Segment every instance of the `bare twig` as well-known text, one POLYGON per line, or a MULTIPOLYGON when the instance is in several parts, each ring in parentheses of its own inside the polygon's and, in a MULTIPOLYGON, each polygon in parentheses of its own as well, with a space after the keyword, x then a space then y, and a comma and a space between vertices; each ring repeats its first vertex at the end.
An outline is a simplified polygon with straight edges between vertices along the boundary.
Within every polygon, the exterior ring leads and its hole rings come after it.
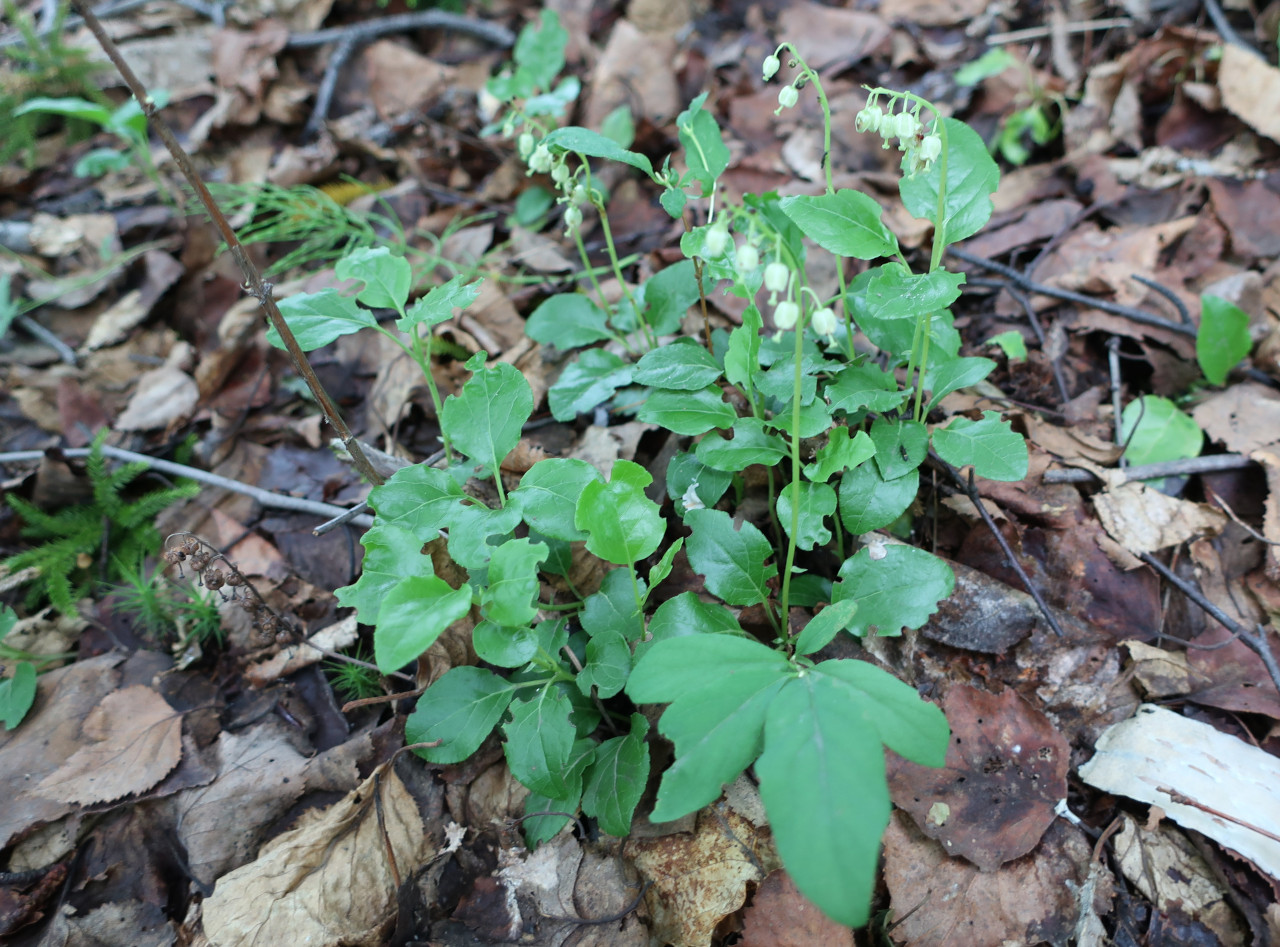
POLYGON ((76 353, 52 332, 31 317, 25 314, 20 314, 15 317, 14 322, 31 336, 52 348, 58 355, 61 361, 75 367, 78 363, 76 353))
MULTIPOLYGON (((101 451, 106 456, 123 461, 143 463, 156 470, 175 476, 182 477, 249 496, 265 507, 313 514, 328 517, 347 514, 348 510, 329 504, 275 493, 200 469, 153 457, 109 445, 103 445, 101 451)), ((11 463, 38 462, 46 455, 43 451, 31 450, 5 453, 0 453, 0 464, 11 463)), ((90 448, 61 449, 63 456, 70 458, 88 457, 90 448)), ((357 516, 348 520, 355 525, 367 528, 372 525, 372 516, 357 516)))
POLYGON ((1178 313, 1183 324, 1188 325, 1193 324, 1190 314, 1186 306, 1182 301, 1172 290, 1155 280, 1134 273, 1131 278, 1137 282, 1157 292, 1172 304, 1178 313))
POLYGON ((465 34, 503 48, 512 46, 516 38, 509 30, 498 24, 440 10, 421 10, 348 25, 292 35, 286 45, 291 48, 314 47, 351 38, 358 43, 367 42, 384 34, 421 29, 443 29, 465 34))
MULTIPOLYGON (((1003 45, 1021 43, 1050 36, 1052 28, 1043 26, 1001 33, 994 33, 987 36, 985 41, 990 45, 1003 45)), ((1065 24, 1063 28, 1067 34, 1076 34, 1115 29, 1124 29, 1132 26, 1134 21, 1125 17, 1117 18, 1099 19, 1065 24)))
POLYGON ((245 278, 245 290, 258 300, 271 324, 279 333, 299 375, 304 379, 326 417, 349 451, 358 470, 373 484, 381 484, 383 480, 365 457, 356 439, 317 377, 306 356, 280 312, 273 297, 271 284, 264 281, 258 269, 251 261, 232 227, 220 210, 191 161, 142 84, 85 0, 71 0, 84 18, 86 24, 123 78, 190 185, 201 200, 245 278))
MULTIPOLYGON (((1123 470, 1125 481, 1134 481, 1217 472, 1245 468, 1256 462, 1240 454, 1221 454, 1128 467, 1123 470)), ((1085 483, 1098 479, 1097 475, 1087 469, 1070 468, 1045 471, 1042 482, 1049 483, 1085 483)))
POLYGON ((1218 622, 1228 631, 1259 656, 1278 691, 1280 691, 1280 666, 1267 643, 1266 629, 1260 624, 1255 631, 1250 631, 1235 621, 1217 606, 1211 602, 1193 585, 1173 572, 1169 567, 1149 553, 1141 552, 1139 558, 1154 569, 1164 578, 1218 622))

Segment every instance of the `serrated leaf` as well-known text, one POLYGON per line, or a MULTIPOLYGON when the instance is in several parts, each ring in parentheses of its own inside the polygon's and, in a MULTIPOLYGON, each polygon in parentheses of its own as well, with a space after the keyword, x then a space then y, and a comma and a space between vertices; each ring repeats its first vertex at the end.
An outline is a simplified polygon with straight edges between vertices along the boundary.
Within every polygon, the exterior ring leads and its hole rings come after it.
POLYGON ((355 280, 365 283, 356 296, 357 300, 372 308, 387 308, 403 311, 412 283, 412 271, 408 262, 402 257, 393 255, 388 247, 362 247, 349 252, 335 263, 335 274, 340 281, 355 280))
POLYGON ((632 653, 625 639, 615 631, 609 630, 592 637, 586 646, 584 666, 576 676, 576 684, 583 694, 590 695, 593 687, 601 699, 608 699, 621 692, 627 681, 632 666, 632 653))
POLYGON ((759 529, 745 520, 737 530, 729 514, 720 510, 703 509, 686 511, 685 523, 693 530, 686 543, 686 554, 693 569, 705 577, 707 589, 730 605, 752 605, 764 602, 769 598, 768 580, 778 573, 775 565, 766 566, 764 561, 774 554, 771 544, 759 529))
POLYGON ((771 466, 787 455, 788 450, 784 441, 775 434, 766 432, 764 422, 758 418, 742 417, 733 422, 734 438, 728 441, 717 432, 713 432, 699 442, 695 449, 694 455, 698 461, 708 467, 722 471, 737 472, 752 464, 771 466))
POLYGON ((676 762, 664 773, 652 821, 670 821, 700 808, 716 799, 723 785, 735 779, 759 755, 765 714, 773 697, 796 672, 784 656, 751 639, 726 635, 694 635, 656 642, 635 665, 626 692, 637 703, 671 702, 658 725, 661 732, 676 745, 676 762))
POLYGON ((869 548, 864 548, 844 562, 839 572, 840 581, 832 589, 832 603, 852 598, 858 602, 858 611, 847 628, 857 636, 873 633, 879 636, 898 636, 904 628, 916 629, 922 626, 937 609, 938 603, 953 594, 955 579, 951 568, 941 559, 923 550, 907 545, 893 544, 885 547, 885 556, 879 560, 871 559, 869 548))
POLYGON ((679 140, 684 148, 686 164, 692 177, 702 185, 701 197, 709 197, 713 190, 715 182, 728 166, 730 158, 729 150, 723 141, 720 129, 714 117, 702 107, 708 94, 704 92, 692 101, 687 109, 678 116, 676 122, 679 140))
POLYGON ((703 506, 710 507, 717 503, 731 484, 733 475, 726 471, 717 470, 705 465, 690 452, 677 452, 668 464, 666 479, 668 497, 676 502, 677 510, 682 516, 685 509, 684 499, 692 487, 697 498, 703 506))
POLYGON ((607 314, 583 293, 565 293, 551 296, 540 304, 529 316, 525 326, 525 333, 536 341, 565 351, 610 339, 614 336, 607 326, 607 314))
POLYGON ((598 746, 592 766, 588 771, 582 797, 582 809, 587 815, 596 818, 605 832, 616 837, 625 837, 630 834, 632 817, 646 787, 650 766, 649 754, 645 739, 649 729, 648 721, 642 714, 632 713, 629 734, 605 740, 598 746))
POLYGON ((683 391, 653 390, 637 413, 638 420, 656 424, 679 435, 696 436, 716 428, 728 429, 734 426, 738 414, 733 406, 723 400, 723 392, 718 386, 712 385, 697 391, 683 391))
POLYGON ((909 392, 900 389, 895 376, 869 362, 844 368, 825 388, 825 394, 833 410, 840 410, 850 414, 864 409, 877 412, 889 411, 899 407, 909 392))
POLYGON ((37 673, 33 663, 26 661, 19 661, 14 664, 12 676, 0 680, 0 721, 7 730, 13 730, 20 724, 33 704, 37 690, 37 673))
POLYGON ((431 743, 439 741, 438 745, 414 749, 415 753, 430 762, 441 764, 452 764, 461 762, 473 754, 493 729, 506 711, 514 693, 513 687, 490 671, 476 667, 453 667, 426 690, 405 722, 405 739, 407 744, 431 743))
POLYGON ((848 599, 828 606, 811 619, 797 637, 795 644, 797 655, 809 654, 824 647, 841 631, 846 629, 857 611, 857 602, 852 599, 848 599))
POLYGON ((477 623, 472 631, 471 638, 473 648, 480 660, 499 667, 516 668, 528 663, 537 652, 538 640, 536 633, 530 627, 507 627, 488 620, 477 623))
POLYGON ((1201 318, 1196 338, 1196 354, 1199 365, 1207 380, 1214 385, 1223 385, 1230 370, 1248 355, 1252 347, 1249 331, 1249 315, 1228 300, 1207 293, 1202 298, 1201 318))
POLYGON ((926 414, 943 398, 952 392, 975 384, 988 376, 996 367, 996 363, 990 359, 979 357, 964 357, 943 362, 925 374, 924 388, 932 393, 926 409, 926 414))
POLYGON ((797 486, 800 498, 795 543, 798 549, 810 550, 817 546, 825 546, 831 539, 831 533, 824 523, 826 517, 836 513, 836 491, 826 483, 817 483, 801 480, 786 486, 779 493, 776 504, 778 518, 788 536, 792 536, 793 499, 797 486))
POLYGON ((886 482, 875 463, 865 463, 842 475, 839 490, 839 508, 842 523, 851 534, 856 535, 883 528, 894 522, 909 508, 916 497, 919 487, 918 469, 914 469, 905 475, 886 482))
MULTIPOLYGON (((946 189, 944 216, 944 239, 946 244, 953 244, 977 233, 988 222, 993 210, 992 196, 999 185, 999 170, 982 138, 966 124, 954 118, 944 119, 947 135, 946 189)), ((932 221, 936 224, 942 161, 937 159, 928 171, 901 179, 899 188, 906 209, 915 217, 932 221)))
POLYGON ((643 489, 653 481, 651 475, 638 464, 622 460, 615 462, 608 485, 594 480, 586 484, 578 501, 574 526, 588 532, 587 549, 593 554, 617 565, 630 565, 652 554, 658 547, 665 532, 665 523, 660 514, 658 505, 645 496, 643 489))
POLYGON ((454 479, 445 471, 419 464, 398 469, 385 484, 372 488, 368 500, 380 519, 409 531, 423 544, 436 538, 442 528, 447 528, 468 497, 454 479))
POLYGON ((1193 419, 1182 411, 1169 399, 1159 396, 1146 395, 1132 401, 1123 409, 1121 417, 1121 441, 1127 444, 1124 456, 1130 464, 1141 465, 1198 456, 1203 446, 1203 434, 1193 419))
POLYGON ((956 467, 973 466, 976 475, 999 481, 1018 481, 1026 478, 1028 467, 1028 451, 1024 438, 1012 430, 1009 422, 1003 420, 996 411, 984 411, 981 421, 973 421, 963 417, 954 417, 946 427, 934 429, 932 436, 933 447, 941 458, 956 467))
POLYGON ((882 320, 914 319, 949 307, 960 295, 960 287, 965 281, 965 275, 940 269, 924 274, 912 274, 899 264, 891 263, 879 268, 867 287, 866 305, 872 318, 882 320))
POLYGON ((424 577, 434 575, 431 558, 422 554, 423 542, 415 533, 379 518, 360 540, 365 550, 359 578, 354 584, 336 589, 335 594, 341 606, 356 608, 358 620, 371 626, 376 623, 384 596, 403 579, 417 576, 424 577))
POLYGON ((646 353, 635 366, 633 377, 635 383, 659 388, 686 391, 694 391, 706 388, 720 377, 721 371, 714 357, 702 346, 690 340, 682 340, 670 345, 661 346, 646 353))
POLYGON ((691 305, 698 303, 700 296, 693 260, 682 260, 667 267, 645 281, 642 287, 645 320, 656 335, 667 335, 679 331, 682 320, 691 305))
POLYGON ((568 763, 576 739, 576 731, 569 718, 571 707, 565 694, 556 687, 542 687, 528 700, 515 700, 508 707, 512 719, 503 727, 505 733, 504 752, 513 776, 531 790, 552 797, 564 797, 581 786, 580 775, 569 772, 568 763), (577 777, 577 788, 573 785, 577 777))
POLYGON ((434 576, 414 576, 403 580, 386 593, 379 611, 374 634, 375 661, 384 675, 396 671, 427 651, 448 627, 468 614, 472 601, 472 591, 468 585, 454 591, 443 579, 434 576))
MULTIPOLYGON (((312 351, 330 343, 342 336, 351 334, 365 328, 377 328, 376 320, 370 312, 359 307, 354 298, 339 295, 336 290, 331 288, 308 294, 295 294, 279 301, 278 308, 286 323, 303 351, 312 351)), ((271 325, 266 333, 268 341, 274 348, 285 349, 284 342, 275 327, 271 325)))
POLYGON ((595 157, 619 162, 637 168, 652 178, 654 176, 651 162, 645 155, 622 148, 617 143, 597 132, 579 126, 568 126, 552 131, 541 140, 545 146, 590 157, 595 157))
POLYGON ((405 317, 397 320, 397 329, 411 333, 416 326, 433 327, 452 318, 454 309, 464 309, 478 298, 482 280, 465 283, 465 277, 460 276, 432 289, 408 308, 405 317))
POLYGON ((858 430, 851 439, 848 427, 838 426, 830 429, 827 443, 817 451, 814 462, 805 466, 803 470, 806 477, 817 483, 826 483, 835 474, 849 468, 855 468, 874 456, 876 448, 866 432, 858 430))
MULTIPOLYGON (((833 426, 830 407, 824 400, 816 399, 811 404, 801 406, 798 431, 801 438, 815 437, 825 432, 833 426)), ((778 411, 766 422, 767 426, 775 429, 790 439, 794 422, 793 405, 789 402, 780 407, 778 411)))
POLYGON ((447 397, 443 406, 441 423, 455 447, 487 471, 495 474, 501 462, 519 441, 522 428, 532 414, 533 400, 531 387, 522 373, 510 364, 498 363, 492 367, 476 371, 464 386, 460 395, 447 397))
POLYGON ((853 928, 867 923, 875 884, 881 836, 887 824, 891 809, 882 746, 874 730, 851 722, 849 697, 830 677, 813 673, 788 681, 770 703, 765 724, 764 749, 755 766, 761 793, 782 861, 800 891, 833 920, 853 928))
POLYGON ((518 488, 511 496, 519 496, 525 522, 533 529, 547 536, 569 542, 584 540, 587 534, 575 527, 574 520, 577 502, 585 485, 593 481, 603 482, 599 472, 585 461, 575 458, 549 458, 537 462, 525 473, 518 488))
POLYGON ((809 238, 828 251, 837 255, 867 260, 894 255, 897 251, 897 240, 881 219, 883 209, 871 196, 856 190, 842 189, 833 193, 814 196, 787 196, 780 201, 781 208, 809 238))
POLYGON ((621 358, 602 349, 590 349, 581 353, 577 359, 566 367, 547 393, 553 417, 561 421, 572 421, 578 414, 589 411, 612 396, 618 389, 630 383, 634 369, 621 358))
POLYGON ((487 568, 497 547, 490 541, 494 536, 504 541, 513 533, 520 521, 522 513, 517 502, 508 497, 507 507, 493 510, 477 502, 461 506, 454 513, 451 520, 447 548, 451 558, 470 572, 473 580, 483 579, 475 573, 487 568))
POLYGON ((482 604, 486 618, 500 625, 511 626, 523 626, 532 622, 537 616, 536 600, 539 589, 538 567, 546 559, 548 551, 545 545, 532 542, 526 538, 508 540, 492 552, 488 568, 487 584, 482 593, 482 604))
POLYGON ((875 461, 884 479, 891 480, 904 476, 921 465, 927 453, 929 436, 927 428, 919 422, 902 419, 892 420, 881 418, 873 422, 869 436, 876 447, 875 461))
POLYGON ((614 569, 607 573, 598 591, 587 597, 578 619, 585 633, 593 637, 610 632, 616 633, 628 641, 637 640, 645 633, 640 611, 645 592, 643 583, 633 583, 630 569, 614 569))

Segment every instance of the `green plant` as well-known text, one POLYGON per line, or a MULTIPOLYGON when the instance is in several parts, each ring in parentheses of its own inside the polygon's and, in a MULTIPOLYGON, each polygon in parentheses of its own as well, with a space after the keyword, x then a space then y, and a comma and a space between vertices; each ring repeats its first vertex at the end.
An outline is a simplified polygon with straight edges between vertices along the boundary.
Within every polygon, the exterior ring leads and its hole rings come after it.
MULTIPOLYGON (((407 739, 436 764, 464 761, 500 726, 510 770, 530 791, 526 837, 535 846, 561 829, 579 808, 610 834, 626 835, 649 776, 647 703, 670 702, 658 726, 675 745, 675 762, 662 778, 653 819, 673 819, 713 802, 726 784, 753 764, 780 853, 799 888, 832 917, 855 926, 867 920, 881 833, 890 815, 883 746, 926 765, 941 765, 949 737, 944 716, 909 686, 870 662, 812 658, 839 633, 892 636, 921 626, 954 587, 947 563, 923 550, 870 536, 853 552, 850 539, 895 524, 914 501, 926 452, 994 479, 1020 480, 1028 469, 1025 443, 994 411, 929 428, 929 413, 945 394, 981 380, 996 366, 989 358, 962 358, 949 310, 965 278, 942 268, 943 248, 980 230, 990 215, 999 172, 977 133, 911 94, 875 88, 855 124, 902 150, 904 204, 936 226, 928 268, 914 273, 873 197, 831 185, 818 197, 745 196, 742 205, 715 208, 715 185, 729 155, 702 95, 676 120, 686 168, 680 173, 585 127, 553 127, 571 99, 559 74, 565 37, 552 13, 518 40, 514 64, 488 86, 511 110, 500 123, 534 173, 550 177, 592 290, 551 296, 530 315, 526 331, 538 341, 578 353, 548 393, 553 415, 565 421, 606 403, 696 442, 675 455, 665 474, 673 517, 645 493, 654 477, 637 463, 617 461, 607 479, 581 459, 539 460, 509 489, 500 470, 535 407, 529 384, 516 368, 474 355, 461 393, 439 402, 419 333, 475 298, 476 287, 453 280, 410 305, 410 266, 384 248, 359 250, 339 261, 338 276, 363 283, 353 300, 328 292, 284 300, 281 307, 304 349, 366 327, 387 333, 418 358, 432 390, 449 456, 447 467, 407 466, 369 494, 376 521, 364 537, 363 575, 336 594, 374 629, 374 661, 386 673, 415 660, 457 621, 479 610, 470 641, 486 667, 454 667, 428 688, 405 726, 407 739), (629 164, 658 184, 668 213, 682 217, 695 187, 708 203, 708 220, 684 234, 686 260, 628 288, 591 159, 629 164), (678 339, 686 312, 716 286, 748 300, 740 328, 678 339), (837 257, 883 260, 823 299, 809 284, 804 237, 837 257), (738 473, 756 464, 767 472, 769 521, 759 525, 721 508, 738 473), (596 592, 564 604, 546 600, 544 589, 563 586, 575 554, 592 556, 612 567, 596 592), (611 306, 589 265, 583 240, 584 210, 595 214, 624 299, 611 306), (712 601, 687 591, 655 606, 653 596, 682 552, 712 601), (468 577, 456 587, 437 574, 423 547, 440 542, 468 577), (772 630, 761 641, 738 621, 741 608, 756 608, 772 630), (401 337, 379 326, 360 304, 396 310, 401 337), (854 322, 880 351, 879 363, 852 350, 854 322), (819 550, 837 555, 839 568, 823 574, 819 550), (756 301, 767 292, 772 334, 756 301)), ((829 144, 831 115, 818 75, 785 44, 764 65, 770 79, 786 53, 797 73, 778 95, 781 110, 812 85, 822 107, 829 144)))
POLYGON ((4 677, 4 670, 0 668, 0 721, 8 731, 16 728, 33 704, 36 692, 37 662, 40 658, 20 652, 3 643, 17 621, 17 614, 8 605, 0 605, 0 660, 14 663, 11 675, 4 677))
POLYGON ((1196 339, 1196 353, 1198 363, 1207 380, 1214 385, 1220 386, 1224 384, 1229 371, 1248 355, 1252 347, 1249 331, 1249 315, 1226 299, 1207 293, 1202 297, 1201 318, 1196 339))
MULTIPOLYGON (((113 109, 99 103, 76 97, 51 98, 42 96, 29 99, 13 111, 16 116, 35 114, 54 115, 76 119, 96 126, 120 139, 129 151, 106 147, 94 149, 83 156, 76 162, 72 172, 78 177, 94 177, 129 167, 134 161, 141 160, 150 175, 157 176, 151 160, 146 135, 146 116, 139 104, 131 98, 113 109)), ((151 95, 156 107, 162 107, 168 102, 168 94, 161 89, 151 95)))
POLYGON ((1001 46, 989 50, 978 59, 960 68, 954 76, 957 86, 975 86, 984 79, 998 75, 1010 69, 1016 69, 1023 77, 1025 88, 1015 102, 1016 107, 1002 122, 992 146, 1007 162, 1020 167, 1030 158, 1031 152, 1026 143, 1027 137, 1037 146, 1048 144, 1061 133, 1061 117, 1066 111, 1066 99, 1059 94, 1050 92, 1038 83, 1033 72, 1026 64, 1001 46))
POLYGON ((157 636, 177 632, 180 648, 190 641, 202 645, 211 642, 221 644, 224 636, 221 617, 214 593, 191 582, 173 581, 165 576, 163 570, 157 570, 148 575, 143 561, 139 560, 132 565, 115 557, 115 568, 120 584, 111 587, 116 594, 120 609, 131 616, 144 632, 157 636))
POLYGON ((133 499, 125 498, 125 488, 149 468, 143 463, 123 464, 110 471, 101 449, 105 441, 106 431, 96 437, 85 465, 92 489, 91 501, 48 512, 10 493, 5 502, 25 521, 20 534, 38 544, 3 561, 0 566, 14 572, 33 567, 37 568, 43 581, 30 586, 27 596, 28 607, 46 597, 62 614, 74 614, 76 599, 89 591, 95 566, 104 562, 104 582, 119 579, 119 563, 136 562, 159 549, 161 539, 152 522, 157 514, 174 502, 197 495, 199 487, 193 483, 146 492, 133 499))
POLYGON ((381 696, 385 693, 377 668, 368 665, 372 658, 362 647, 357 647, 353 656, 354 661, 344 660, 334 660, 326 661, 324 666, 331 685, 337 694, 349 701, 363 700, 381 696))

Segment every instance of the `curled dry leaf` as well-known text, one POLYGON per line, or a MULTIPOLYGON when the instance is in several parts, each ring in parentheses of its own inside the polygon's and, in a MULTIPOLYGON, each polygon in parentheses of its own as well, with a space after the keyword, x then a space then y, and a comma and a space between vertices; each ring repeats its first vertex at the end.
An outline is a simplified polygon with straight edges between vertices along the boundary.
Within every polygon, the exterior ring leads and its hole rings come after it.
POLYGON ((36 787, 38 792, 48 798, 67 803, 91 804, 111 801, 149 789, 161 781, 180 762, 182 717, 157 693, 144 685, 135 685, 109 694, 85 717, 81 733, 86 743, 36 787))
POLYGON ((1110 535, 1132 553, 1152 552, 1185 542, 1196 536, 1219 534, 1228 522, 1225 514, 1206 505, 1180 499, 1149 488, 1143 482, 1126 482, 1092 497, 1092 502, 1104 527, 1110 535))

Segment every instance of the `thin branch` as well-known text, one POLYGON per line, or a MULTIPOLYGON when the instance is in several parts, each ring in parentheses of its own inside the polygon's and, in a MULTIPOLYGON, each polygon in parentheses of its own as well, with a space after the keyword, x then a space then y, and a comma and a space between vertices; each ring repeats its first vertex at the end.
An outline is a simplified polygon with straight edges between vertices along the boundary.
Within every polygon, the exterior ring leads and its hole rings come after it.
POLYGON ((256 266, 252 263, 230 224, 220 210, 186 152, 179 143, 142 84, 85 0, 71 0, 84 18, 86 24, 123 78, 190 185, 199 197, 244 276, 246 291, 258 300, 271 324, 279 333, 299 375, 304 379, 326 417, 349 451, 358 470, 374 485, 382 484, 383 480, 364 455, 356 439, 317 377, 306 356, 280 312, 273 297, 271 284, 265 282, 256 266))
MULTIPOLYGON (((307 513, 327 517, 347 514, 347 509, 322 502, 275 493, 200 469, 153 457, 109 445, 103 445, 101 449, 104 455, 122 461, 143 463, 156 470, 175 476, 182 477, 249 496, 265 507, 307 513)), ((0 453, 0 464, 13 463, 37 462, 44 458, 45 451, 30 450, 5 453, 0 453)), ((88 457, 92 449, 87 448, 62 449, 62 455, 69 458, 88 457)), ((372 516, 351 517, 351 524, 367 528, 373 524, 372 516)))
POLYGON ((75 367, 78 363, 76 353, 52 332, 27 314, 18 314, 14 320, 15 324, 39 341, 52 348, 58 355, 61 361, 75 367))
MULTIPOLYGON (((1220 454, 1123 468, 1125 482, 1226 471, 1245 468, 1257 462, 1248 457, 1237 454, 1220 454)), ((1042 477, 1044 483, 1086 483, 1100 478, 1090 470, 1078 468, 1047 470, 1042 477)))

